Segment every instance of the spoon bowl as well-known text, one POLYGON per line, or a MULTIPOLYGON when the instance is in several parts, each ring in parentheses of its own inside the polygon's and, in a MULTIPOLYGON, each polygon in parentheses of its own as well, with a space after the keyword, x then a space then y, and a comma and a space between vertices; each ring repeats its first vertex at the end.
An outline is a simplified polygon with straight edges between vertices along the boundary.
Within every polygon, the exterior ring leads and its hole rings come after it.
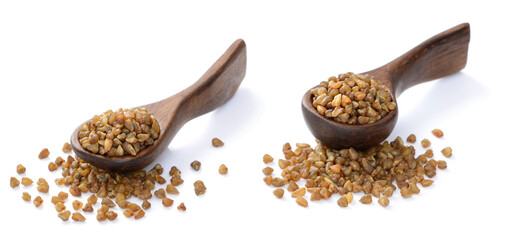
MULTIPOLYGON (((470 37, 470 27, 468 23, 464 23, 437 34, 394 60, 379 68, 363 73, 373 76, 375 80, 382 82, 389 90, 393 101, 397 102, 397 97, 408 88, 421 83, 444 77, 459 71, 464 68, 466 64, 470 37)), ((398 105, 383 118, 373 123, 364 125, 352 125, 338 122, 320 115, 312 105, 313 97, 309 89, 302 98, 302 111, 306 124, 311 132, 323 145, 335 149, 343 149, 347 148, 364 149, 377 145, 386 139, 392 132, 397 122, 398 116, 398 105)))
POLYGON ((114 171, 119 171, 123 172, 139 170, 150 164, 165 150, 181 127, 190 120, 213 110, 224 104, 234 95, 245 76, 247 56, 246 55, 246 43, 241 39, 234 42, 228 49, 197 82, 184 90, 172 96, 160 101, 138 107, 143 107, 156 118, 160 126, 160 132, 158 137, 153 144, 145 149, 140 151, 134 156, 110 157, 92 153, 83 148, 80 143, 78 137, 79 127, 76 128, 72 134, 70 141, 75 154, 85 161, 97 167, 114 171))

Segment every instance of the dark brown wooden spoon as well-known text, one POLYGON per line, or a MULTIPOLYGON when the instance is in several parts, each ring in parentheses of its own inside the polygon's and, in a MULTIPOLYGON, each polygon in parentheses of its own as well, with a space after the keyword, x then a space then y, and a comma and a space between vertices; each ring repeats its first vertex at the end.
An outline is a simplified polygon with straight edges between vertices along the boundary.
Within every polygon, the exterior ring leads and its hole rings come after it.
MULTIPOLYGON (((470 37, 470 27, 468 23, 464 23, 435 35, 396 59, 381 67, 364 73, 371 75, 390 89, 394 101, 405 90, 415 85, 446 76, 459 71, 465 67, 470 37)), ((379 144, 389 136, 396 125, 398 114, 398 106, 386 116, 375 123, 364 125, 351 125, 337 122, 320 115, 312 105, 312 96, 309 89, 303 97, 302 102, 302 112, 306 123, 312 134, 324 145, 336 149, 350 148, 363 149, 379 144)))
POLYGON ((154 141, 154 144, 143 150, 138 152, 136 156, 108 157, 92 153, 84 149, 80 144, 78 137, 79 127, 75 129, 71 137, 71 142, 72 148, 77 156, 95 166, 105 169, 117 171, 132 171, 141 169, 151 163, 165 150, 181 127, 190 120, 213 110, 227 102, 236 92, 244 77, 246 72, 246 65, 247 59, 245 42, 240 39, 234 42, 229 48, 196 83, 182 91, 166 99, 139 107, 145 107, 149 113, 152 113, 157 120, 160 126, 160 133, 158 139, 154 141))

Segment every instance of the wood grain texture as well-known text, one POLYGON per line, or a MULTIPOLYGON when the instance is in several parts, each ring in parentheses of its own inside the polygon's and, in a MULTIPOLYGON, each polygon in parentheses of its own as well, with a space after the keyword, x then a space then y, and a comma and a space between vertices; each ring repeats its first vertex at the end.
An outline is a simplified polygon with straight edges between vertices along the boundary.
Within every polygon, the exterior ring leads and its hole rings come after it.
POLYGON ((139 107, 145 107, 149 113, 153 114, 160 124, 160 131, 159 138, 149 147, 141 151, 135 156, 113 157, 107 157, 89 152, 82 148, 77 137, 79 128, 75 129, 70 140, 74 151, 80 158, 100 168, 124 172, 138 170, 143 168, 153 162, 167 147, 183 125, 194 118, 209 112, 217 108, 225 103, 234 95, 245 76, 247 63, 246 46, 245 42, 241 39, 234 42, 229 48, 198 81, 184 90, 172 96, 160 101, 139 107))
MULTIPOLYGON (((409 87, 449 75, 459 71, 465 67, 467 59, 468 47, 470 39, 470 27, 468 23, 463 23, 434 36, 392 61, 376 69, 363 73, 373 75, 376 80, 380 81, 390 89, 392 97, 396 103, 397 97, 409 87)), ((312 105, 312 96, 309 89, 304 95, 302 101, 302 112, 306 123, 312 134, 326 146, 336 149, 342 149, 352 147, 359 149, 364 149, 379 144, 389 136, 395 127, 398 117, 398 106, 386 116, 375 123, 364 125, 351 125, 337 122, 320 115, 312 105)))

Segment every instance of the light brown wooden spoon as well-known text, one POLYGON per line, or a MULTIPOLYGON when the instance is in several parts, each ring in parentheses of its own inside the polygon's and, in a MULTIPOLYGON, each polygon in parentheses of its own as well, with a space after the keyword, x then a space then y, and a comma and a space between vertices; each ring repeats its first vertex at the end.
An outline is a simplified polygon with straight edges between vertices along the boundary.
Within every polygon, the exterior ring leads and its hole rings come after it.
MULTIPOLYGON (((398 58, 379 68, 363 73, 371 75, 388 87, 395 102, 397 97, 405 90, 415 85, 446 76, 459 71, 465 67, 467 59, 468 46, 470 38, 470 27, 468 23, 463 23, 434 36, 412 49, 398 58)), ((303 97, 302 102, 302 112, 306 123, 312 134, 326 146, 336 149, 350 148, 363 149, 379 144, 389 136, 396 125, 398 114, 398 106, 382 119, 374 123, 365 125, 351 125, 337 122, 320 115, 312 105, 312 96, 309 89, 303 97)))
POLYGON ((136 156, 108 157, 92 153, 86 150, 80 145, 78 137, 79 127, 75 129, 71 137, 71 142, 72 148, 77 156, 95 166, 105 169, 117 171, 132 171, 141 169, 151 163, 165 150, 181 127, 190 120, 213 110, 227 102, 236 92, 244 77, 246 72, 246 65, 247 59, 245 42, 240 39, 234 42, 229 48, 196 83, 176 94, 163 100, 139 107, 145 107, 149 113, 152 113, 157 120, 160 126, 160 133, 158 139, 154 141, 154 144, 143 150, 138 152, 136 156))

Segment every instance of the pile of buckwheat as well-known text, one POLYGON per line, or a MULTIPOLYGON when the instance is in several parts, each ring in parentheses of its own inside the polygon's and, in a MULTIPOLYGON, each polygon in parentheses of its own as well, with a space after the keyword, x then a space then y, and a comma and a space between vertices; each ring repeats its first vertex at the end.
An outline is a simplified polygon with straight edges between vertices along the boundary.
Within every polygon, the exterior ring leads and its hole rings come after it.
POLYGON ((313 97, 313 106, 319 114, 335 121, 355 125, 363 125, 373 123, 383 118, 391 111, 395 109, 396 105, 392 98, 388 89, 380 82, 375 80, 373 76, 365 75, 358 75, 350 73, 341 74, 336 77, 332 76, 327 81, 323 81, 316 87, 310 90, 313 97))
MULTIPOLYGON (((70 155, 72 150, 69 143, 64 143, 62 151, 67 154, 66 160, 60 156, 48 163, 48 171, 55 172, 61 168, 61 176, 52 181, 59 187, 66 187, 67 190, 58 192, 58 194, 51 197, 50 201, 58 213, 57 217, 64 221, 72 220, 78 222, 82 222, 86 220, 85 214, 90 214, 95 211, 97 221, 112 221, 116 219, 120 210, 125 218, 137 219, 143 218, 151 205, 150 201, 153 196, 159 199, 164 207, 171 207, 174 201, 172 198, 180 194, 177 187, 184 183, 179 169, 175 166, 171 167, 168 173, 164 178, 164 168, 158 163, 150 171, 142 170, 126 173, 114 172, 98 168, 86 162, 74 155, 70 155), (73 197, 71 204, 67 204, 69 198, 73 197), (69 211, 67 205, 72 205, 69 211)), ((16 167, 16 172, 22 178, 10 177, 10 185, 13 189, 22 188, 30 188, 34 182, 27 174, 27 168, 19 163, 16 167)), ((38 178, 36 189, 40 193, 45 194, 49 192, 50 186, 47 180, 43 178, 38 178)), ((198 180, 194 182, 196 196, 203 195, 207 189, 203 181, 198 180)), ((33 204, 38 208, 44 204, 45 195, 33 197, 33 204)), ((45 147, 38 155, 38 159, 47 160, 51 152, 45 147)), ((28 202, 32 201, 32 196, 25 190, 22 194, 22 199, 28 202)), ((227 174, 227 167, 222 163, 218 172, 223 175, 227 174)), ((200 166, 200 161, 194 161, 190 164, 192 169, 198 170, 200 166)), ((186 211, 186 205, 182 202, 176 207, 180 211, 186 211)))
MULTIPOLYGON (((270 165, 261 170, 265 176, 263 180, 267 185, 277 187, 272 193, 278 198, 282 198, 286 189, 300 206, 305 207, 309 205, 304 195, 309 194, 310 201, 328 199, 334 194, 340 194, 337 204, 341 207, 347 207, 353 200, 353 193, 362 193, 363 195, 358 201, 364 204, 369 204, 373 201, 372 197, 378 198, 378 203, 384 207, 388 206, 393 193, 398 189, 404 199, 420 192, 419 185, 427 188, 435 182, 431 179, 436 175, 437 169, 445 169, 447 165, 446 161, 433 159, 434 155, 431 149, 429 140, 425 139, 421 142, 426 151, 416 157, 416 151, 414 147, 405 143, 401 137, 397 137, 393 142, 386 141, 381 144, 360 152, 352 148, 337 150, 329 149, 318 142, 314 149, 305 143, 297 143, 295 150, 288 142, 283 145, 283 151, 284 159, 278 159, 278 166, 282 170, 280 176, 272 177, 274 170, 270 165), (298 184, 302 178, 305 183, 300 188, 298 184)), ((275 159, 268 154, 264 154, 263 161, 266 165, 272 163, 275 159)), ((452 157, 452 149, 448 147, 441 151, 446 158, 452 157)), ((431 132, 438 138, 443 136, 442 130, 436 129, 431 132)), ((416 137, 412 133, 407 139, 407 143, 415 143, 416 137)))

